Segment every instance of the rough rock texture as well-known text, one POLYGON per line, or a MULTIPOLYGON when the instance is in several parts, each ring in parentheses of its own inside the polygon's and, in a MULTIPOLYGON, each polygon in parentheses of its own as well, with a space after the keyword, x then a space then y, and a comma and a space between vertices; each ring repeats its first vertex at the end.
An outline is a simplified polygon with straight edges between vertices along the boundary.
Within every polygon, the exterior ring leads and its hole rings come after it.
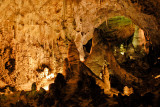
POLYGON ((92 71, 93 72, 98 76, 100 76, 100 73, 103 72, 102 69, 104 65, 109 65, 108 68, 112 70, 114 75, 118 78, 121 82, 122 83, 126 85, 130 85, 134 83, 139 83, 143 82, 136 77, 129 73, 124 69, 120 67, 120 66, 117 62, 115 58, 111 49, 111 48, 108 43, 105 43, 101 37, 101 35, 97 32, 100 32, 97 28, 94 32, 93 40, 92 51, 90 55, 89 55, 84 63, 85 63, 87 67, 89 67, 92 71))
POLYGON ((72 42, 69 44, 68 53, 68 57, 69 58, 65 59, 65 65, 64 63, 65 67, 63 68, 65 68, 63 72, 66 72, 65 75, 66 73, 65 78, 69 81, 67 82, 69 87, 67 90, 67 91, 69 94, 69 95, 74 92, 77 87, 77 84, 79 80, 80 80, 82 75, 86 75, 90 76, 96 80, 96 84, 98 84, 101 88, 102 89, 105 91, 103 92, 107 94, 111 91, 110 90, 109 73, 105 67, 104 71, 105 75, 103 75, 103 80, 102 80, 91 71, 85 64, 80 61, 79 57, 79 53, 74 42, 72 42))
POLYGON ((0 2, 0 13, 1 11, 0 21, 0 79, 6 83, 23 89, 22 84, 29 83, 30 80, 30 84, 37 80, 36 73, 37 75, 36 69, 44 63, 51 67, 51 72, 59 72, 62 67, 63 60, 66 56, 67 51, 67 40, 75 40, 82 61, 84 57, 83 45, 87 43, 93 36, 93 31, 107 19, 114 16, 123 15, 130 18, 137 25, 145 31, 145 33, 149 35, 153 45, 155 46, 159 45, 160 41, 160 31, 159 6, 160 2, 157 0, 146 0, 148 1, 140 0, 76 0, 24 0, 4 0, 0 2))
POLYGON ((127 18, 123 16, 115 16, 117 17, 110 18, 100 25, 97 29, 99 29, 102 31, 98 32, 101 36, 101 37, 106 44, 112 45, 116 45, 122 43, 132 36, 134 34, 135 30, 135 26, 131 19, 127 18))

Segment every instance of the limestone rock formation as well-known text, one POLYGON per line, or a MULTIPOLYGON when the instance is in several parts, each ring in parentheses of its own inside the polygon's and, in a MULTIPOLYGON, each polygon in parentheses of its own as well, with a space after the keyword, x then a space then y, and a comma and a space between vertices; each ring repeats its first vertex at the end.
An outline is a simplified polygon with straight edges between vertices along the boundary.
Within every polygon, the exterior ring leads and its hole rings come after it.
POLYGON ((114 56, 113 57, 113 53, 112 51, 110 46, 109 48, 109 44, 105 44, 100 36, 100 34, 98 34, 98 30, 99 29, 95 30, 93 40, 93 44, 94 44, 92 48, 92 52, 91 53, 86 60, 85 63, 98 77, 102 71, 102 69, 106 62, 109 66, 107 67, 112 70, 113 70, 113 72, 117 78, 121 81, 121 83, 128 85, 130 85, 134 83, 139 83, 143 82, 136 77, 126 71, 124 70, 126 69, 121 68, 119 64, 117 62, 114 56))
POLYGON ((139 26, 149 36, 155 51, 159 53, 160 30, 159 7, 160 2, 156 0, 97 0, 36 0, 2 0, 0 3, 0 10, 1 14, 0 19, 0 79, 7 84, 15 86, 19 89, 25 89, 38 79, 39 72, 36 71, 43 63, 51 68, 50 72, 62 72, 62 65, 63 61, 67 56, 68 40, 75 40, 76 45, 80 54, 81 59, 84 60, 84 51, 82 48, 93 36, 94 29, 101 25, 105 21, 110 18, 116 16, 124 16, 130 18, 134 24, 139 26))

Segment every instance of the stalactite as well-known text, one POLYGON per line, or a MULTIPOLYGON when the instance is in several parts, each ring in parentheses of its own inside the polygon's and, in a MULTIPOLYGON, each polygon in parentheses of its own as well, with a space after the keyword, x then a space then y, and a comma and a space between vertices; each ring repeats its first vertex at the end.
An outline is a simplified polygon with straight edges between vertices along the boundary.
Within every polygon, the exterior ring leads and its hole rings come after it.
POLYGON ((77 5, 83 0, 71 0, 71 1, 76 3, 77 5))
POLYGON ((71 13, 72 17, 74 17, 74 13, 73 15, 74 11, 74 9, 73 2, 70 2, 70 5, 69 3, 71 10, 72 15, 71 13))
POLYGON ((16 38, 16 30, 14 24, 12 27, 14 38, 15 40, 16 38))
POLYGON ((98 1, 100 0, 95 0, 96 3, 100 2, 98 1))
POLYGON ((63 21, 65 21, 66 12, 67 8, 67 0, 63 0, 63 21))

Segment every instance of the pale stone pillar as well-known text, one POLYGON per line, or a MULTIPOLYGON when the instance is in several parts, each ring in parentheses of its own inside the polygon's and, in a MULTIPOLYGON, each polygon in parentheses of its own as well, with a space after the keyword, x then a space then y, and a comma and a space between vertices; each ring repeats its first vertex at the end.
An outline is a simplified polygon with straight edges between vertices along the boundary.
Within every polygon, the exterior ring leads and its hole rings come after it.
POLYGON ((79 55, 80 61, 82 61, 83 63, 85 55, 83 48, 82 40, 82 36, 80 32, 76 34, 75 43, 76 46, 78 51, 79 51, 79 55))
POLYGON ((109 92, 111 88, 109 78, 109 73, 107 65, 105 63, 104 68, 102 76, 102 80, 103 80, 106 87, 104 91, 107 92, 109 92))

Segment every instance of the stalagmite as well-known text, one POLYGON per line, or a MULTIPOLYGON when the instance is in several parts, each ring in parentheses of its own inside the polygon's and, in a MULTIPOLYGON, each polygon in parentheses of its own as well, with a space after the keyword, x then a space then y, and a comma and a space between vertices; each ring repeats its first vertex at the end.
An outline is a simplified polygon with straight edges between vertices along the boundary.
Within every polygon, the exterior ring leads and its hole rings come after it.
POLYGON ((144 35, 144 31, 140 28, 137 26, 135 28, 135 32, 133 37, 133 41, 132 41, 134 48, 137 48, 139 46, 143 46, 141 45, 145 46, 146 42, 145 36, 144 35))
POLYGON ((69 79, 67 83, 68 83, 68 87, 69 87, 67 90, 69 96, 73 95, 76 89, 78 84, 77 83, 79 80, 79 73, 80 75, 79 68, 79 60, 80 62, 79 57, 79 53, 74 42, 72 41, 69 45, 68 50, 68 54, 67 58, 68 56, 68 60, 69 61, 65 60, 65 65, 69 65, 68 69, 66 68, 65 67, 66 71, 65 70, 66 74, 67 74, 69 75, 65 75, 67 76, 65 77, 69 79), (67 70, 70 69, 69 71, 67 70))
POLYGON ((106 86, 105 90, 108 91, 110 91, 111 87, 110 81, 109 78, 109 73, 107 65, 105 63, 102 75, 102 79, 104 82, 104 83, 106 86))
POLYGON ((77 34, 75 39, 75 43, 78 50, 80 54, 79 57, 80 55, 80 61, 84 61, 85 59, 84 58, 85 56, 83 48, 82 40, 82 36, 80 32, 78 33, 77 34))

